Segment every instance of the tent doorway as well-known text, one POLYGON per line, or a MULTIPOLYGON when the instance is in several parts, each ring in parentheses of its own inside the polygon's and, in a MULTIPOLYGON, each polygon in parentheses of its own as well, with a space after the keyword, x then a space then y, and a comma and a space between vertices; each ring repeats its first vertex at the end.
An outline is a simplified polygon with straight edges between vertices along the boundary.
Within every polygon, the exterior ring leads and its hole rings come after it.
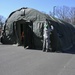
POLYGON ((33 25, 32 21, 26 22, 28 21, 22 20, 18 21, 17 20, 15 27, 16 27, 15 32, 18 44, 21 45, 25 46, 23 47, 29 46, 31 48, 32 47, 33 33, 33 25))

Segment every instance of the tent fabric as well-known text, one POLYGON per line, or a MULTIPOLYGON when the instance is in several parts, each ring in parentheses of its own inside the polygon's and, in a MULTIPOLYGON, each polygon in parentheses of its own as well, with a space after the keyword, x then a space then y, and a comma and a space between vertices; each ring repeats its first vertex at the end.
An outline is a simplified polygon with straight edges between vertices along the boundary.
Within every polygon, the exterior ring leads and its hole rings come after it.
MULTIPOLYGON (((54 30, 52 32, 50 40, 51 40, 51 45, 54 51, 57 50, 65 50, 69 48, 74 44, 75 44, 75 29, 72 25, 61 20, 57 19, 53 17, 43 13, 37 10, 30 8, 24 7, 22 8, 21 8, 17 10, 12 12, 7 19, 5 23, 5 25, 3 37, 4 41, 1 43, 7 43, 6 40, 6 38, 8 42, 9 40, 9 44, 13 44, 18 42, 16 40, 17 38, 15 34, 14 36, 14 32, 16 32, 14 29, 14 23, 22 20, 28 22, 32 21, 33 23, 33 29, 32 27, 33 37, 34 45, 36 49, 42 49, 43 39, 43 27, 44 23, 46 20, 47 19, 50 26, 52 24, 54 26, 54 30), (9 39, 8 37, 9 35, 9 39)), ((17 26, 18 29, 21 27, 17 26)))

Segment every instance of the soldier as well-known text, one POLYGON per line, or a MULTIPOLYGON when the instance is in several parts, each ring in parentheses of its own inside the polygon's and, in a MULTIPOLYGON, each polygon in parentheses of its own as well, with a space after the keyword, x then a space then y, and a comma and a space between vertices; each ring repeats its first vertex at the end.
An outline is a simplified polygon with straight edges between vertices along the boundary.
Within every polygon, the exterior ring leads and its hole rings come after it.
POLYGON ((43 51, 45 51, 49 52, 51 48, 50 47, 50 34, 53 29, 54 29, 52 25, 51 24, 51 28, 48 24, 47 21, 44 23, 44 27, 43 36, 43 51))

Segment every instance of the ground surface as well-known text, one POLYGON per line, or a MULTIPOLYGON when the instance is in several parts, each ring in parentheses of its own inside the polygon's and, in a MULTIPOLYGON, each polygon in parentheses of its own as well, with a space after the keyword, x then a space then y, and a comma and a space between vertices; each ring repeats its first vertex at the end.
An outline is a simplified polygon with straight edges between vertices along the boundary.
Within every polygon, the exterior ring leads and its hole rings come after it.
POLYGON ((22 48, 24 47, 19 47, 8 45, 0 45, 0 75, 75 75, 75 54, 69 53, 54 53, 50 52, 46 53, 48 52, 44 52, 37 50, 31 50, 27 49, 29 50, 22 48))

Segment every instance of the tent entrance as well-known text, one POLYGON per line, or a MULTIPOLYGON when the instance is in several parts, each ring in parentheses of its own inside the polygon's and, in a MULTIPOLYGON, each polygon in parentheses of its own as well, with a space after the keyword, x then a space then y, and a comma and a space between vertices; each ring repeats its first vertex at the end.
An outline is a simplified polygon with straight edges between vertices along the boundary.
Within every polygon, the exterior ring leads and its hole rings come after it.
POLYGON ((20 26, 20 40, 22 46, 24 43, 24 27, 25 23, 21 23, 20 26))
POLYGON ((23 45, 25 47, 30 46, 28 47, 32 47, 32 43, 33 37, 32 39, 33 35, 33 24, 30 20, 30 22, 28 22, 24 20, 19 20, 21 21, 17 21, 16 24, 16 35, 17 41, 19 45, 23 45))

